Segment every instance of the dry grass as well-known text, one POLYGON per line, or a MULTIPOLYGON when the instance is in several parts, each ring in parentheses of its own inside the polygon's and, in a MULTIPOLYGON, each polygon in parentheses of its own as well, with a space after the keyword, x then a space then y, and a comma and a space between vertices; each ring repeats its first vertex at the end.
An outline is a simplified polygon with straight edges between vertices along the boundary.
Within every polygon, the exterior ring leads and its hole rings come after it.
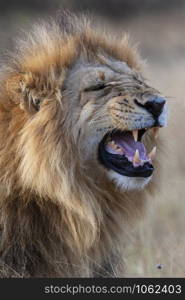
POLYGON ((185 162, 184 158, 185 146, 185 102, 184 98, 185 92, 185 58, 184 54, 185 46, 184 32, 185 20, 185 16, 184 12, 176 12, 165 15, 140 17, 132 23, 128 25, 134 35, 143 47, 142 51, 148 58, 147 78, 168 97, 170 110, 169 117, 169 126, 161 131, 165 141, 165 148, 163 156, 163 161, 161 187, 160 196, 156 195, 155 199, 148 199, 149 210, 147 216, 138 226, 132 239, 130 247, 126 249, 127 276, 152 277, 185 277, 185 266, 184 262, 185 252, 185 238, 184 234, 185 224, 185 162))

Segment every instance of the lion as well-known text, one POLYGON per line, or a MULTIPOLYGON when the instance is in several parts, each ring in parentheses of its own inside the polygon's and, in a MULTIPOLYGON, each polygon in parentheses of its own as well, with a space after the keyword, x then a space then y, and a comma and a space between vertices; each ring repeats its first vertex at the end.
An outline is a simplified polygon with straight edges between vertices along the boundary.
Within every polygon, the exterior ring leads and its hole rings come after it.
POLYGON ((154 88, 148 85, 142 74, 142 63, 136 48, 130 44, 129 39, 125 34, 117 36, 90 22, 88 18, 65 14, 58 19, 47 21, 34 25, 32 31, 19 41, 15 50, 11 53, 1 69, 0 106, 0 180, 1 189, 0 208, 0 277, 123 277, 125 268, 123 250, 129 235, 129 228, 143 209, 147 192, 155 183, 153 176, 158 130, 166 124, 167 106, 165 98, 154 88))

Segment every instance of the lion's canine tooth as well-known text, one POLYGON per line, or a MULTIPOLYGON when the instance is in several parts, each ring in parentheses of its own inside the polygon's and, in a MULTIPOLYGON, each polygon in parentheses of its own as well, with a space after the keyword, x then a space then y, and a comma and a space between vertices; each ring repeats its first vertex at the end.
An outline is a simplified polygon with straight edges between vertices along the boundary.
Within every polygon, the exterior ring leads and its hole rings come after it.
POLYGON ((140 164, 141 162, 140 158, 139 151, 140 150, 136 149, 133 159, 133 164, 135 165, 136 164, 140 164))
POLYGON ((138 138, 138 130, 133 130, 132 132, 135 142, 137 142, 138 138))
POLYGON ((148 155, 148 157, 152 160, 153 160, 156 154, 156 148, 157 150, 156 145, 148 155))
POLYGON ((159 127, 154 127, 152 128, 153 134, 155 139, 157 139, 159 134, 159 127))

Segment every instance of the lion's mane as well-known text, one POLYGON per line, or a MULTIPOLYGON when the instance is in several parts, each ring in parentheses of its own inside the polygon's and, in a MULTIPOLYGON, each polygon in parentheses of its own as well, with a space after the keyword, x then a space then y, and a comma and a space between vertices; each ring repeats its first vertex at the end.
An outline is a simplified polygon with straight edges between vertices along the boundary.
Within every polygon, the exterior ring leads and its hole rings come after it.
POLYGON ((98 185, 93 179, 93 171, 97 177, 96 170, 92 170, 92 175, 86 172, 69 130, 70 126, 75 126, 72 122, 70 112, 62 101, 63 85, 68 71, 74 63, 75 59, 81 55, 89 56, 96 61, 97 51, 101 51, 121 61, 125 61, 131 68, 138 68, 138 57, 136 51, 128 45, 128 41, 125 37, 117 39, 113 36, 107 36, 103 33, 93 29, 85 19, 81 21, 75 17, 61 17, 59 21, 37 25, 27 37, 18 42, 17 48, 1 69, 0 106, 0 182, 1 186, 0 209, 0 276, 5 277, 49 277, 122 276, 122 246, 129 236, 127 226, 140 211, 144 198, 143 192, 131 193, 122 193, 115 187, 107 182, 103 176, 98 177, 98 185), (37 109, 42 102, 42 110, 37 109))

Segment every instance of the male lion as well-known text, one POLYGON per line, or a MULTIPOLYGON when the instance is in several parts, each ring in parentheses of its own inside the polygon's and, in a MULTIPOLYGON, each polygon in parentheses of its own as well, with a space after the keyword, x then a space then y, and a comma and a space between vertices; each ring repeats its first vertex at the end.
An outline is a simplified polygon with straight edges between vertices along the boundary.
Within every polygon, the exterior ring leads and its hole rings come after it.
POLYGON ((63 16, 60 21, 50 22, 35 26, 32 33, 19 43, 17 49, 2 69, 0 93, 0 177, 1 188, 0 209, 0 273, 2 277, 80 277, 123 276, 122 261, 122 246, 126 240, 128 225, 137 208, 141 209, 145 194, 143 189, 153 177, 153 160, 155 155, 154 136, 166 122, 166 101, 157 90, 147 85, 141 74, 136 50, 129 46, 128 39, 120 36, 116 37, 101 31, 82 18, 63 16))

